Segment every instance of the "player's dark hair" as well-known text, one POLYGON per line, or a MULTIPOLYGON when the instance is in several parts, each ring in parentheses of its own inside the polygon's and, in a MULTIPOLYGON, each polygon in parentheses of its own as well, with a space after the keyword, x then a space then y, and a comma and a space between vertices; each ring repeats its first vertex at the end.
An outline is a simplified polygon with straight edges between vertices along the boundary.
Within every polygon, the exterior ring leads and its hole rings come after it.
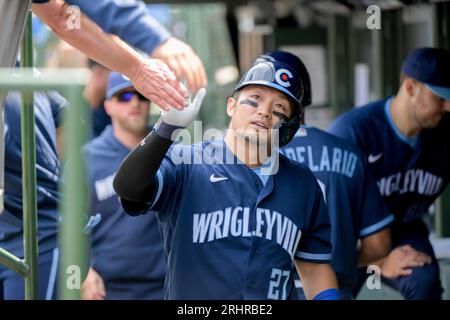
MULTIPOLYGON (((236 90, 235 90, 232 95, 231 98, 235 99, 237 101, 240 95, 241 91, 240 89, 236 90)), ((231 120, 231 118, 228 119, 227 128, 230 124, 231 120)))

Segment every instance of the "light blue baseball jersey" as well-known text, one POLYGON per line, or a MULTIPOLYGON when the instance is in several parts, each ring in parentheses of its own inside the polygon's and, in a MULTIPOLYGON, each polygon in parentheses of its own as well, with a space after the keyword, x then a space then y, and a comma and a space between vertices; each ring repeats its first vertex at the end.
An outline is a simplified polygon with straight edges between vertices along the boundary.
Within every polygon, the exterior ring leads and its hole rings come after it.
POLYGON ((131 217, 125 213, 115 192, 112 185, 114 176, 121 162, 131 150, 122 144, 114 135, 112 127, 108 126, 101 135, 85 145, 83 150, 87 165, 88 181, 90 189, 91 206, 90 210, 92 214, 101 214, 101 220, 92 230, 92 266, 101 276, 105 283, 107 298, 118 299, 163 299, 163 293, 165 270, 165 265, 162 238, 155 215, 151 214, 131 217))
POLYGON ((332 265, 337 275, 340 289, 350 291, 357 279, 357 241, 387 227, 394 219, 393 215, 388 212, 379 193, 374 179, 370 178, 365 157, 358 149, 346 141, 316 128, 308 126, 302 126, 297 132, 292 141, 282 149, 282 153, 289 158, 304 164, 308 166, 314 174, 320 185, 324 194, 330 217, 332 228, 331 236, 333 248, 332 255, 332 265))
POLYGON ((329 217, 319 186, 309 169, 280 155, 278 173, 269 176, 265 185, 254 171, 238 160, 226 146, 223 140, 192 145, 174 145, 167 153, 157 173, 158 189, 148 208, 154 210, 162 227, 168 264, 165 286, 165 298, 170 299, 292 299, 297 297, 291 273, 294 258, 315 263, 329 263, 331 256, 330 231, 329 217), (185 164, 181 159, 191 160, 195 164, 185 164), (225 159, 233 163, 227 165, 225 159))

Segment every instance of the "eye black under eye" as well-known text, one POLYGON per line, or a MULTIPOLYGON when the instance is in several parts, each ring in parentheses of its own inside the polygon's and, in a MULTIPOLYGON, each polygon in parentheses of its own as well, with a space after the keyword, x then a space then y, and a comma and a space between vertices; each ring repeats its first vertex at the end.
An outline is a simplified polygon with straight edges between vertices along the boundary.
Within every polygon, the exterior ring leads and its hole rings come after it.
POLYGON ((273 111, 273 114, 279 118, 284 121, 287 121, 288 120, 288 116, 282 113, 275 111, 273 111))
POLYGON ((256 108, 258 107, 258 103, 257 102, 250 99, 242 99, 240 102, 240 104, 246 104, 256 108))

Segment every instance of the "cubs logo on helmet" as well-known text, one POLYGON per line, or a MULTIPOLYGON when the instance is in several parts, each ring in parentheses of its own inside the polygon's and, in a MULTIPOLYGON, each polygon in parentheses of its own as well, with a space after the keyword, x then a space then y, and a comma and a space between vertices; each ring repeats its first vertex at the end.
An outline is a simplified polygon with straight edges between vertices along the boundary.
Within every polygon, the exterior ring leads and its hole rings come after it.
POLYGON ((291 86, 290 82, 287 80, 293 77, 292 73, 288 70, 283 68, 284 69, 279 69, 275 74, 275 79, 277 83, 284 87, 287 87, 291 86))

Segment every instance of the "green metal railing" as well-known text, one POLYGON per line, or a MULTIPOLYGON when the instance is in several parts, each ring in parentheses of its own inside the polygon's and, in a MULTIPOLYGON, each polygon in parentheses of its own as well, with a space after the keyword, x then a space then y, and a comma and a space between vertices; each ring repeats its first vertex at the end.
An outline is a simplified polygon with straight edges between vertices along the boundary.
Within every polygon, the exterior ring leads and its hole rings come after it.
POLYGON ((61 251, 59 269, 59 299, 79 299, 81 282, 87 271, 86 257, 87 249, 87 239, 83 230, 87 201, 84 165, 81 150, 85 136, 83 121, 86 106, 83 101, 82 94, 83 88, 90 76, 90 71, 86 69, 73 69, 41 70, 40 74, 34 73, 32 67, 32 50, 31 13, 29 13, 21 52, 23 69, 0 69, 0 91, 18 90, 22 92, 21 122, 22 138, 23 215, 24 245, 24 260, 0 248, 0 262, 25 278, 25 299, 38 299, 38 256, 37 225, 35 147, 35 129, 33 91, 57 90, 67 97, 70 104, 65 115, 64 142, 64 153, 66 162, 69 167, 64 176, 64 182, 61 186, 62 192, 62 204, 60 210, 62 217, 60 235, 60 245, 61 251))
MULTIPOLYGON (((37 232, 36 183, 35 156, 35 142, 33 96, 33 92, 25 92, 22 94, 21 111, 22 160, 23 220, 24 246, 24 259, 22 260, 8 252, 0 248, 0 262, 4 264, 25 278, 25 299, 38 299, 38 261, 37 257, 38 253, 37 232)), ((23 67, 32 67, 33 59, 32 51, 31 14, 28 14, 26 22, 25 31, 21 49, 21 62, 23 67)))
MULTIPOLYGON (((23 215, 24 249, 24 258, 29 271, 25 279, 25 299, 36 299, 38 296, 38 252, 37 229, 37 214, 36 191, 36 171, 35 167, 36 159, 34 115, 34 103, 33 92, 23 92, 21 106, 21 127, 22 165, 23 215)), ((27 68, 33 68, 33 62, 32 25, 32 18, 30 13, 27 17, 22 47, 21 48, 21 59, 22 67, 27 68)))
MULTIPOLYGON (((18 90, 27 95, 32 96, 33 91, 57 90, 67 97, 70 105, 65 116, 64 141, 64 157, 67 165, 63 183, 61 184, 62 194, 60 242, 61 254, 59 289, 60 299, 76 299, 80 297, 79 283, 86 272, 87 267, 86 262, 87 239, 83 229, 85 222, 84 214, 87 208, 84 163, 81 151, 85 136, 83 118, 86 109, 82 96, 83 87, 90 77, 90 71, 85 69, 73 69, 41 70, 40 75, 34 74, 32 69, 21 69, 15 72, 10 69, 0 69, 0 91, 18 90), (72 284, 68 283, 77 276, 77 271, 79 279, 72 284)), ((22 116, 22 129, 27 134, 22 136, 22 144, 26 147, 23 151, 24 209, 25 253, 24 261, 18 258, 0 248, 0 262, 26 278, 26 299, 37 299, 37 267, 35 259, 37 258, 36 221, 36 191, 34 150, 34 118, 33 107, 28 104, 28 100, 23 111, 27 111, 22 116)))

